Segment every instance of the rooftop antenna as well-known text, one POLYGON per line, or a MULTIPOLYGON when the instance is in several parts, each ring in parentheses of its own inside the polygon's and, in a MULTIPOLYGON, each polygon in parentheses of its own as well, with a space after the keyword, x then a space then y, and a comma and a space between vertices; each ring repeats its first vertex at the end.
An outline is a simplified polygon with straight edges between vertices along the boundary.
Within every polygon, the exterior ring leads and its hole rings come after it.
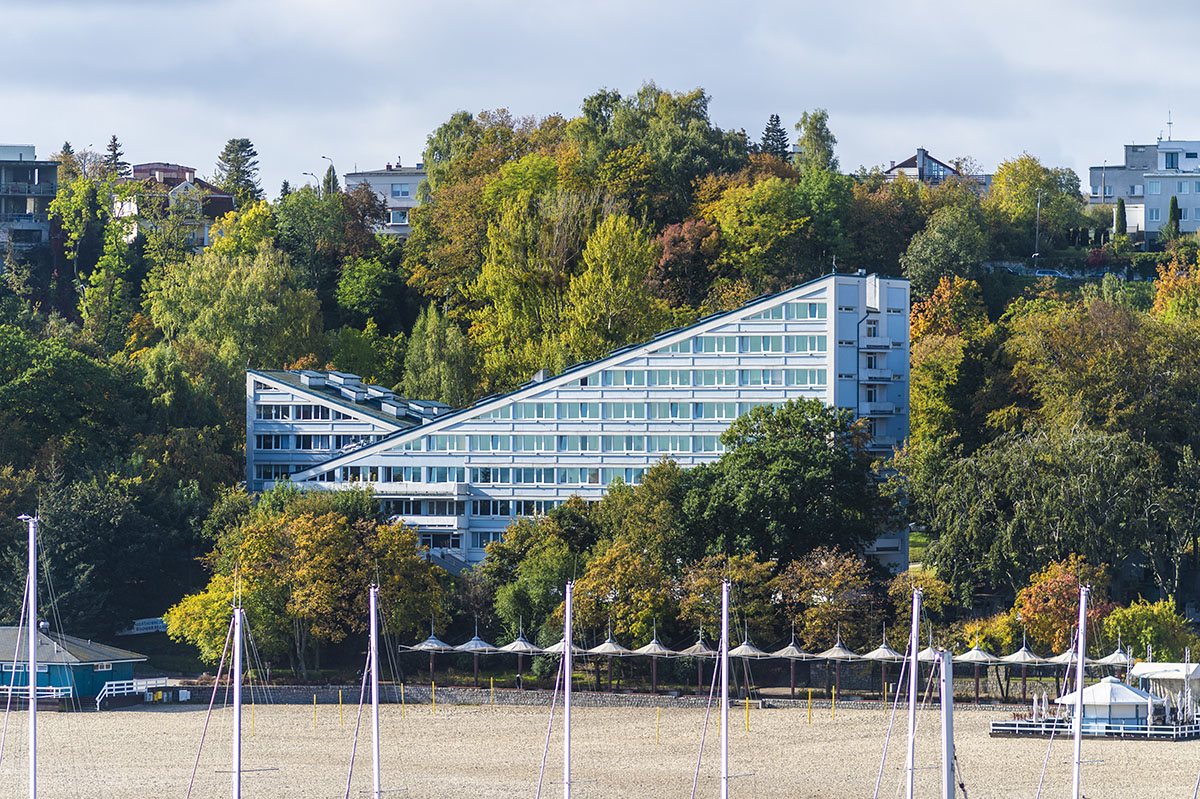
POLYGON ((1168 130, 1168 141, 1171 141, 1173 123, 1171 117, 1171 110, 1169 106, 1168 111, 1168 120, 1167 124, 1168 130))

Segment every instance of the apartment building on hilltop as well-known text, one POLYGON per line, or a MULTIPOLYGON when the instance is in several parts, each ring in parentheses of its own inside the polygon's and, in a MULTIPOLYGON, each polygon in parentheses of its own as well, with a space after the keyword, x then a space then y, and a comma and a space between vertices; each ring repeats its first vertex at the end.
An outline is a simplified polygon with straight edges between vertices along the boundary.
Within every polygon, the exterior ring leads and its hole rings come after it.
POLYGON ((10 246, 20 252, 49 244, 50 227, 49 206, 57 191, 57 161, 37 161, 35 147, 31 145, 0 145, 0 254, 10 246))
MULTIPOLYGON (((713 315, 551 377, 539 376, 507 395, 488 397, 462 410, 400 398, 384 387, 363 384, 357 376, 335 372, 250 370, 246 377, 246 479, 250 490, 265 490, 283 479, 314 490, 336 490, 369 482, 389 513, 418 529, 422 541, 450 566, 481 562, 487 542, 498 540, 514 517, 540 515, 574 495, 596 501, 615 477, 632 484, 665 455, 687 468, 716 459, 723 452, 719 436, 735 418, 756 406, 814 397, 869 421, 875 451, 884 454, 908 436, 909 288, 906 280, 860 275, 829 275, 781 293, 757 299, 736 310, 713 315)), ((889 534, 867 550, 892 566, 907 568, 907 536, 889 534)))
POLYGON ((345 174, 345 184, 348 191, 358 184, 365 184, 371 187, 384 202, 387 208, 387 220, 378 232, 406 238, 411 230, 408 214, 419 204, 417 197, 418 186, 427 178, 422 162, 412 167, 402 167, 398 158, 395 164, 388 163, 384 169, 353 172, 345 174))

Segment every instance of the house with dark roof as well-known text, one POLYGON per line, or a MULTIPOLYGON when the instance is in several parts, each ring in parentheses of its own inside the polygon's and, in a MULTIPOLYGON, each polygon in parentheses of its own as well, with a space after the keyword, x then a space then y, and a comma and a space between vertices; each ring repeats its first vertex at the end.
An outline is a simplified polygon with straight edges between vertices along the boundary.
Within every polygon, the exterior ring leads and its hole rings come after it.
MULTIPOLYGON (((884 170, 884 175, 890 180, 902 175, 911 180, 916 180, 932 186, 938 185, 953 177, 960 177, 960 172, 955 167, 933 157, 923 148, 917 148, 915 154, 899 162, 892 161, 890 167, 884 170)), ((987 174, 965 176, 978 184, 981 192, 985 193, 990 187, 993 175, 987 174)))
MULTIPOLYGON (((883 455, 908 436, 909 285, 906 280, 861 274, 830 274, 780 293, 757 298, 735 310, 716 314, 550 376, 541 372, 516 390, 458 409, 400 398, 384 387, 365 385, 357 376, 341 372, 247 370, 246 484, 253 491, 263 490, 285 480, 311 490, 338 490, 370 484, 389 515, 417 529, 421 540, 450 568, 482 561, 487 543, 498 540, 515 517, 540 515, 574 496, 597 501, 616 478, 634 484, 664 456, 687 468, 716 460, 724 449, 719 436, 738 417, 756 407, 805 397, 849 410, 863 420, 873 437, 871 447, 883 455)), ((868 551, 893 566, 907 568, 907 538, 889 533, 868 551)))
POLYGON ((136 186, 132 195, 115 203, 114 216, 133 219, 130 236, 135 237, 140 226, 152 224, 151 219, 166 212, 163 204, 179 212, 178 217, 193 247, 197 249, 211 245, 210 228, 217 219, 235 209, 235 197, 214 184, 197 177, 193 168, 176 164, 156 162, 132 166, 132 177, 123 182, 136 186))
MULTIPOLYGON (((38 671, 36 682, 40 695, 51 697, 94 697, 100 693, 106 683, 133 680, 133 663, 146 661, 146 657, 138 653, 56 632, 42 631, 38 633, 37 656, 38 671)), ((29 686, 27 637, 23 628, 0 626, 0 694, 12 693, 17 696, 29 686)))

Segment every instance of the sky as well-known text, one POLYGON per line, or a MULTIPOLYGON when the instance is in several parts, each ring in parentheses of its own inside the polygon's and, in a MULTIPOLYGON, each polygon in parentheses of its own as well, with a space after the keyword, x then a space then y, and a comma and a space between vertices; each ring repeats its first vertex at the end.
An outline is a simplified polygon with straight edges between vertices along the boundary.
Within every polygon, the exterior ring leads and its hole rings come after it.
POLYGON ((988 3, 957 0, 860 0, 842 3, 648 0, 411 3, 392 0, 0 0, 0 56, 6 78, 0 85, 0 143, 35 145, 40 158, 58 151, 64 141, 100 151, 116 133, 130 162, 164 161, 185 164, 207 177, 228 138, 249 137, 259 153, 261 185, 273 199, 283 179, 300 185, 333 162, 339 174, 420 160, 427 135, 457 111, 507 108, 517 116, 578 115, 583 98, 605 87, 629 94, 649 80, 671 91, 706 90, 713 124, 759 138, 770 114, 778 113, 789 131, 804 110, 826 108, 843 171, 903 160, 921 146, 943 161, 969 155, 987 172, 1026 151, 1050 166, 1074 167, 1086 187, 1088 166, 1123 161, 1123 144, 1168 137, 1200 139, 1200 105, 1183 100, 1198 95, 1200 76, 1190 38, 1169 33, 1196 29, 1200 3, 1172 0, 1149 5, 1110 0, 1006 0, 988 3))

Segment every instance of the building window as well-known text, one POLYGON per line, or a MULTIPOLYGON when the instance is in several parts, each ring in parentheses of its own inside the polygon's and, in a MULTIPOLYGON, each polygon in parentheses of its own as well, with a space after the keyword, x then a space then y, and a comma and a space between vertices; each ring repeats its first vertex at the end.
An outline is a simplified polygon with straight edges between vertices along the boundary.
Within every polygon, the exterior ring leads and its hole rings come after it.
POLYGON ((875 338, 879 337, 879 320, 868 320, 866 323, 866 336, 869 338, 875 338))
POLYGON ((330 449, 330 435, 296 435, 296 449, 301 450, 319 450, 321 451, 330 449))
POLYGON ((391 210, 389 213, 389 225, 409 225, 409 212, 406 208, 400 210, 391 210))
POLYGON ((813 319, 823 319, 827 318, 827 307, 822 303, 809 302, 807 303, 788 303, 785 317, 790 320, 813 319))
POLYGON ((411 184, 405 183, 393 183, 391 186, 391 196, 394 198, 408 198, 410 195, 410 188, 411 184))
POLYGON ((1192 159, 1196 159, 1198 156, 1197 152, 1186 152, 1185 154, 1185 158, 1192 159))
POLYGON ((1143 196, 1143 186, 1140 184, 1130 185, 1130 196, 1143 196))
POLYGON ((1164 156, 1164 169, 1178 169, 1179 163, 1179 153, 1175 152, 1167 152, 1163 154, 1164 156))
POLYGON ((1099 191, 1099 187, 1095 185, 1091 185, 1091 195, 1094 196, 1098 196, 1100 192, 1099 191))
POLYGON ((288 436, 271 434, 267 435, 255 435, 255 449, 260 450, 275 450, 286 449, 288 436))
POLYGON ((695 353, 737 353, 737 337, 733 336, 700 336, 695 339, 696 343, 695 353))
POLYGON ((1150 195, 1157 195, 1161 194, 1161 182, 1156 180, 1147 181, 1147 190, 1150 195))
POLYGON ((294 418, 297 420, 329 420, 331 415, 329 407, 316 405, 296 405, 294 408, 294 418))
POLYGON ((1104 188, 1104 196, 1109 197, 1113 196, 1114 192, 1114 187, 1110 185, 1106 185, 1104 188))
POLYGON ((112 671, 112 662, 107 662, 105 663, 98 663, 94 664, 93 668, 94 672, 99 672, 112 671))
POLYGON ((1180 221, 1188 221, 1188 208, 1184 207, 1180 207, 1179 212, 1180 210, 1180 221))
POLYGON ((1147 221, 1153 222, 1157 222, 1161 221, 1161 209, 1157 208, 1146 208, 1147 217, 1147 221))
POLYGON ((258 405, 256 408, 256 418, 260 420, 285 420, 290 418, 290 413, 291 407, 287 405, 258 405))
POLYGON ((1176 192, 1178 194, 1188 194, 1190 189, 1191 181, 1177 181, 1176 192))

